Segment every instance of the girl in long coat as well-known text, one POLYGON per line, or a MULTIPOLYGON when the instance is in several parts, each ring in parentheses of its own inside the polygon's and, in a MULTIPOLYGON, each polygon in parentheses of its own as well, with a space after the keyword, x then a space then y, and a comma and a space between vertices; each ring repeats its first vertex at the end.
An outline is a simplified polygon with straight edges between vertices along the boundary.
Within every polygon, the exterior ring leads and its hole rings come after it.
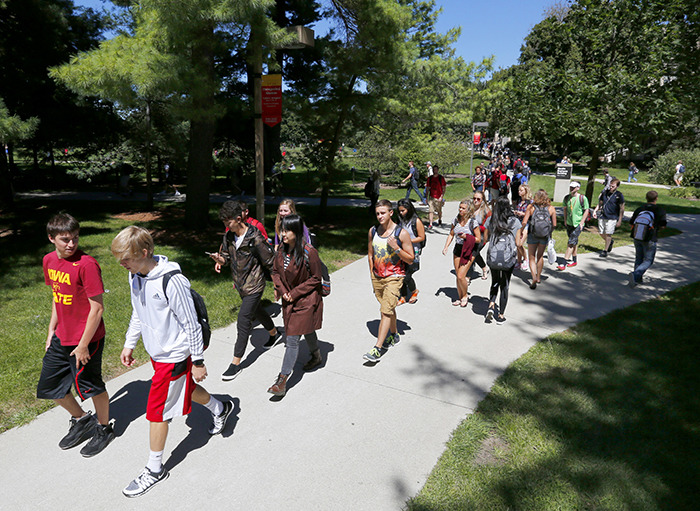
POLYGON ((279 396, 285 395, 287 381, 296 362, 301 337, 303 334, 311 353, 311 359, 303 368, 306 372, 322 364, 316 331, 322 327, 323 305, 321 293, 321 284, 322 274, 321 263, 316 249, 304 242, 304 224, 300 216, 291 214, 282 218, 280 230, 282 243, 274 256, 272 276, 276 297, 281 298, 286 337, 286 347, 281 370, 274 384, 268 389, 269 393, 279 396))

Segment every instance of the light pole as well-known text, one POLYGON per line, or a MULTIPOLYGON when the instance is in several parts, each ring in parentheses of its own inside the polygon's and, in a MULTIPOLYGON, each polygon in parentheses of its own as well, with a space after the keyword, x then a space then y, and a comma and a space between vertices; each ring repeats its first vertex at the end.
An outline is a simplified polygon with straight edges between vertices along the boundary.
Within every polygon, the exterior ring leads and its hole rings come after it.
MULTIPOLYGON (((265 176, 264 161, 264 144, 262 110, 262 61, 263 53, 261 44, 255 43, 254 66, 254 118, 255 140, 256 192, 256 218, 264 223, 264 216, 265 212, 264 205, 265 200, 264 195, 264 180, 265 176)), ((277 49, 301 49, 314 46, 314 31, 304 26, 292 26, 287 29, 296 36, 296 40, 287 45, 283 46, 277 49)))
POLYGON ((471 149, 470 172, 470 180, 473 176, 473 167, 474 145, 474 135, 476 127, 488 127, 490 123, 486 122, 474 122, 472 125, 472 130, 471 134, 472 138, 471 143, 471 149))

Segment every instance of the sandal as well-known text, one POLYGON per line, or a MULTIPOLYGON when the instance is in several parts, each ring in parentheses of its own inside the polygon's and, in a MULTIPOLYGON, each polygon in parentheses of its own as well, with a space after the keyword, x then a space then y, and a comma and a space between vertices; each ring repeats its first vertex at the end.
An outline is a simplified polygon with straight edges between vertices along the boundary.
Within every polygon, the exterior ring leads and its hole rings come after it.
POLYGON ((409 300, 408 299, 408 303, 412 304, 416 303, 417 299, 417 294, 418 296, 419 291, 417 288, 412 294, 409 300))
POLYGON ((487 279, 490 272, 489 268, 487 267, 485 267, 482 271, 482 277, 481 275, 482 280, 486 280, 487 279))
POLYGON ((456 300, 452 302, 453 307, 454 306, 458 306, 461 305, 461 301, 460 300, 456 300))
POLYGON ((468 303, 468 297, 466 297, 460 300, 460 307, 467 307, 468 303))

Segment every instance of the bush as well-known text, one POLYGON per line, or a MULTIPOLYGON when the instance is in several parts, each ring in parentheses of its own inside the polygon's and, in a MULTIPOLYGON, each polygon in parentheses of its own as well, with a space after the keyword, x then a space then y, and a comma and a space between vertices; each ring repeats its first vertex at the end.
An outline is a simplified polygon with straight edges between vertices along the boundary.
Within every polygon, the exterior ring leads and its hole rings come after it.
POLYGON ((649 174, 652 181, 661 184, 674 184, 673 177, 675 173, 675 167, 679 160, 685 165, 686 169, 683 179, 684 185, 694 181, 700 181, 700 149, 685 150, 677 149, 665 153, 659 156, 651 165, 649 174))
POLYGON ((670 190, 670 194, 672 197, 685 198, 695 198, 700 194, 700 190, 693 187, 675 187, 670 190))

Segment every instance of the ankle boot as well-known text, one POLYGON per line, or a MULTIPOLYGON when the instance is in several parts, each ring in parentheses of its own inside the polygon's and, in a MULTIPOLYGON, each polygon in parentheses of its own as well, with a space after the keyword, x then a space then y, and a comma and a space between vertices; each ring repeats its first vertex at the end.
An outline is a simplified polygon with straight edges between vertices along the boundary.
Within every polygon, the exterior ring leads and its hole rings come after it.
POLYGON ((276 396, 284 396, 286 393, 286 385, 289 375, 284 375, 280 373, 277 378, 274 384, 268 389, 268 393, 270 393, 276 396))
POLYGON ((303 371, 309 371, 321 365, 322 363, 322 359, 319 348, 311 353, 311 358, 303 367, 303 371))

